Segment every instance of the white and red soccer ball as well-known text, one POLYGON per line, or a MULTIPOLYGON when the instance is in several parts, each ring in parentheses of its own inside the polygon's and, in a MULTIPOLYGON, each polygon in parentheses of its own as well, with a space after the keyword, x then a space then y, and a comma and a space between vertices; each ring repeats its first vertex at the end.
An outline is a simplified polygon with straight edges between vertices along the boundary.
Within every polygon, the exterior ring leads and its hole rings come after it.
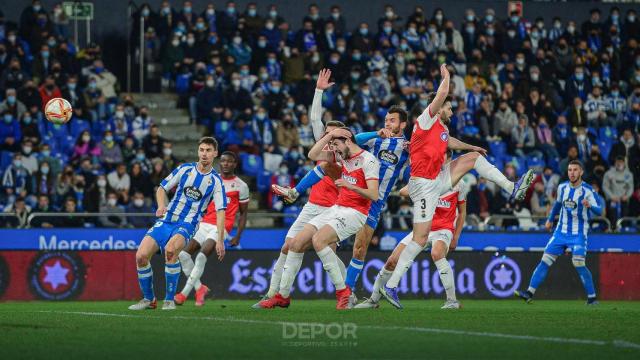
POLYGON ((47 102, 44 109, 47 120, 55 124, 64 124, 70 120, 72 116, 73 110, 71 105, 66 99, 60 98, 53 98, 47 102))

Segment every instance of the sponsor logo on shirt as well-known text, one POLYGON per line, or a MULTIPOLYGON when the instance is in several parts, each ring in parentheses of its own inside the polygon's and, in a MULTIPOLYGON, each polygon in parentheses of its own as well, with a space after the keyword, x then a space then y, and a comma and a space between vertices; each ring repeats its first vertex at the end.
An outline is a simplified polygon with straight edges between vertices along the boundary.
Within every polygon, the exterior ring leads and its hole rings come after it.
POLYGON ((563 202, 563 205, 566 209, 571 210, 575 209, 577 207, 577 203, 575 201, 568 199, 563 202))
POLYGON ((203 195, 198 188, 191 186, 185 188, 183 192, 185 196, 194 201, 199 201, 202 199, 203 195))
POLYGON ((378 157, 381 162, 386 162, 391 164, 394 165, 398 163, 399 159, 397 155, 391 151, 384 149, 386 150, 382 150, 378 153, 378 157))
POLYGON ((356 185, 357 183, 357 179, 353 177, 343 173, 342 178, 348 182, 353 185, 356 185))
POLYGON ((444 208, 450 208, 451 206, 451 202, 446 200, 440 199, 438 199, 437 207, 444 208))

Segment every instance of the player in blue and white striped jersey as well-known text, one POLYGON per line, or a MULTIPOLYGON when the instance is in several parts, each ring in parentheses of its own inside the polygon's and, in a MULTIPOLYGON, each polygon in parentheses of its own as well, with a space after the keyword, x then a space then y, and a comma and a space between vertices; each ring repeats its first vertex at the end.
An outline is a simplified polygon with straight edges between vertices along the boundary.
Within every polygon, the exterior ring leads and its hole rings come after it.
POLYGON ((218 238, 216 249, 220 261, 224 255, 224 232, 225 210, 227 202, 223 181, 213 167, 213 161, 218 153, 218 143, 213 137, 204 137, 199 141, 198 150, 199 162, 183 164, 177 168, 161 182, 156 193, 158 208, 155 215, 161 218, 148 231, 142 241, 136 253, 136 261, 139 284, 144 297, 140 302, 129 307, 130 310, 156 309, 156 304, 153 287, 153 275, 149 260, 159 249, 165 254, 165 265, 166 290, 163 310, 170 310, 175 309, 174 298, 180 273, 180 264, 178 260, 178 255, 195 232, 197 226, 210 202, 215 200, 218 229, 218 238), (167 193, 177 186, 174 196, 167 206, 167 193))
POLYGON ((516 291, 515 295, 530 303, 536 290, 546 277, 549 268, 566 249, 570 249, 572 253, 572 262, 579 275, 587 294, 587 305, 597 304, 595 289, 591 273, 585 264, 589 226, 589 221, 592 215, 601 215, 603 209, 602 202, 591 186, 582 181, 583 165, 579 160, 574 160, 569 163, 568 170, 569 181, 559 185, 557 199, 551 211, 545 226, 549 231, 552 227, 555 217, 559 214, 559 220, 554 232, 545 249, 541 261, 535 269, 530 282, 529 288, 525 291, 516 291))

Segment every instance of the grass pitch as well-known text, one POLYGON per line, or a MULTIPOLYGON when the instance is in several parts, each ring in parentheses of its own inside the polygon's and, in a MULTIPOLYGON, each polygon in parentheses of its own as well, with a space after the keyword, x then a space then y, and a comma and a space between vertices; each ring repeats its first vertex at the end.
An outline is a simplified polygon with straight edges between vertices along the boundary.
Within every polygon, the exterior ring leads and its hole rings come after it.
POLYGON ((148 310, 141 312, 127 311, 128 302, 52 302, 0 303, 0 359, 52 359, 67 358, 90 359, 171 359, 273 358, 336 359, 340 358, 435 359, 587 359, 640 358, 640 302, 603 302, 599 307, 586 307, 582 301, 540 301, 527 305, 519 301, 463 301, 464 308, 459 311, 443 311, 439 300, 404 301, 406 308, 400 312, 385 303, 377 310, 336 311, 334 300, 294 301, 289 309, 251 310, 252 301, 217 300, 208 302, 204 308, 195 308, 192 300, 175 311, 148 310), (340 334, 347 327, 354 332, 340 334), (319 324, 333 324, 324 329, 319 324), (313 331, 322 332, 311 338, 313 331))

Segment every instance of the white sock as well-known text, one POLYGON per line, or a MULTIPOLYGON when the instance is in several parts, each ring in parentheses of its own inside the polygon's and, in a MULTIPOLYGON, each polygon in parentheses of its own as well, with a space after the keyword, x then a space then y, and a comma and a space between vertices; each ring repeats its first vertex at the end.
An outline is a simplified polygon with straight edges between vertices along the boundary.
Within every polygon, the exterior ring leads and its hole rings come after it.
POLYGON ((434 262, 438 270, 440 277, 442 283, 446 293, 447 299, 448 300, 456 301, 455 286, 453 272, 449 263, 446 258, 443 258, 434 262))
POLYGON ((344 263, 338 256, 337 258, 337 253, 336 256, 337 264, 342 275, 343 279, 346 279, 346 268, 344 263))
POLYGON ((282 277, 286 259, 288 255, 281 252, 274 266, 271 277, 270 282, 270 286, 266 297, 272 298, 278 292, 280 283, 282 277))
POLYGON ((370 299, 375 302, 379 301, 381 297, 379 290, 387 283, 393 272, 387 270, 383 267, 377 276, 375 280, 372 293, 370 299))
MULTIPOLYGON (((190 254, 185 251, 180 251, 179 258, 183 272, 188 279, 195 265, 190 254)), ((186 296, 187 296, 193 286, 197 289, 196 290, 200 288, 201 284, 198 279, 194 285, 194 286, 186 284, 181 293, 186 296), (186 287, 189 286, 189 291, 185 292, 186 287)))
POLYGON ((535 288, 531 287, 530 287, 526 290, 528 291, 532 294, 535 294, 536 290, 535 288))
POLYGON ((486 160, 483 156, 479 156, 474 164, 474 168, 480 176, 496 184, 506 191, 511 194, 514 189, 514 183, 507 179, 504 174, 500 172, 497 168, 486 160))
POLYGON ((318 255, 323 264, 323 267, 328 274, 336 290, 336 291, 344 289, 346 287, 344 278, 341 273, 338 263, 339 260, 336 255, 331 248, 327 246, 323 249, 317 252, 318 255))
POLYGON ((412 240, 405 248, 400 255, 397 265, 393 273, 387 282, 386 286, 390 288, 395 288, 398 286, 399 282, 411 265, 413 261, 417 256, 423 249, 418 243, 412 240))
POLYGON ((304 253, 297 253, 290 250, 288 253, 284 264, 278 291, 280 295, 286 298, 290 296, 291 288, 299 270, 302 264, 304 253))
POLYGON ((188 296, 195 285, 197 291, 201 285, 200 278, 201 277, 205 267, 207 259, 206 255, 199 251, 196 256, 195 265, 192 270, 190 275, 188 278, 182 293, 184 296, 188 296))

